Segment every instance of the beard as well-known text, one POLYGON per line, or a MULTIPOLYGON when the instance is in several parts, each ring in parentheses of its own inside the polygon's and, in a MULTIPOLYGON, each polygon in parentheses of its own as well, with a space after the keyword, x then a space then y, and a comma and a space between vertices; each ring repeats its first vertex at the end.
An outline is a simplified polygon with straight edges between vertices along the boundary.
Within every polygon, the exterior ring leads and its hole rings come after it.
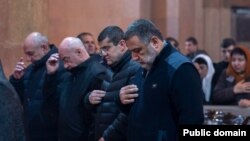
POLYGON ((145 57, 143 62, 145 62, 141 64, 143 68, 147 69, 148 70, 151 68, 157 55, 158 55, 157 51, 155 51, 152 47, 148 47, 148 53, 145 57))

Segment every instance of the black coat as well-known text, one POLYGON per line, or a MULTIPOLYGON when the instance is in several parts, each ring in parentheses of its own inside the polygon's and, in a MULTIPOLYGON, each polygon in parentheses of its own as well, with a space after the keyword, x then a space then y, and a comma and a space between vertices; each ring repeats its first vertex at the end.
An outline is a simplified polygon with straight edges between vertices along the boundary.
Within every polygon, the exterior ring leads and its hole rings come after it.
MULTIPOLYGON (((119 92, 121 88, 129 83, 130 81, 135 75, 139 68, 139 64, 138 64, 133 61, 131 61, 131 54, 128 50, 122 57, 120 61, 117 63, 111 66, 111 70, 113 71, 113 76, 111 81, 110 84, 106 90, 106 94, 102 100, 101 104, 96 105, 94 109, 93 109, 95 114, 94 123, 94 131, 95 137, 94 141, 99 141, 97 140, 101 138, 99 137, 104 137, 105 141, 126 141, 127 118, 127 116, 121 113, 118 107, 115 102, 115 98, 119 97, 119 92)), ((87 100, 85 104, 90 104, 88 100, 88 94, 85 99, 87 100)))
POLYGON ((23 114, 23 110, 18 96, 13 87, 8 81, 4 75, 2 66, 0 61, 0 141, 25 141, 26 139, 24 131, 23 114))
POLYGON ((156 58, 151 69, 148 73, 144 70, 139 70, 133 82, 139 89, 139 97, 137 97, 131 108, 129 113, 128 130, 128 141, 178 141, 178 126, 184 124, 203 124, 203 112, 202 89, 199 75, 196 69, 189 60, 171 47, 170 43, 167 43, 161 52, 156 58))
POLYGON ((214 87, 212 88, 214 88, 218 81, 223 71, 227 68, 228 64, 228 62, 222 61, 221 62, 215 63, 214 64, 215 72, 213 76, 212 83, 212 84, 214 87))
MULTIPOLYGON (((31 141, 57 141, 57 107, 56 102, 53 102, 54 98, 53 94, 49 95, 49 94, 43 91, 44 84, 46 73, 46 62, 50 55, 57 52, 57 48, 52 45, 50 47, 51 49, 44 57, 28 66, 23 77, 18 80, 11 76, 9 81, 12 83, 20 98, 24 109, 24 113, 25 127, 27 131, 28 137, 31 141)), ((61 66, 60 71, 64 68, 61 66)))
MULTIPOLYGON (((89 58, 89 59, 82 63, 76 67, 70 70, 70 75, 65 75, 64 80, 60 84, 56 83, 50 83, 48 87, 47 86, 47 91, 55 91, 55 89, 60 96, 59 111, 59 141, 87 141, 88 139, 90 124, 92 123, 91 119, 92 119, 91 115, 89 111, 85 109, 84 102, 84 98, 87 93, 93 90, 98 89, 103 89, 103 82, 110 79, 107 72, 107 69, 93 58, 89 58)), ((48 76, 46 80, 52 82, 56 74, 48 76)))
MULTIPOLYGON (((250 99, 250 93, 241 93, 235 94, 233 90, 235 85, 236 85, 236 82, 234 77, 227 74, 225 69, 221 74, 216 86, 215 86, 213 98, 214 103, 218 105, 238 105, 238 102, 242 99, 250 99)), ((249 83, 250 77, 247 77, 245 81, 249 83)))

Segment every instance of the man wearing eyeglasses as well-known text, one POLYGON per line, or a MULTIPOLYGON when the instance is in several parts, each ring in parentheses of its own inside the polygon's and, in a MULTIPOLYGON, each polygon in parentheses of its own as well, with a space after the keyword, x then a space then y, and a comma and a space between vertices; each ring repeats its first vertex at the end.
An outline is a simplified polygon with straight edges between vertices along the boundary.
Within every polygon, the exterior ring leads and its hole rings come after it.
POLYGON ((93 110, 95 116, 94 123, 92 131, 94 132, 94 136, 91 141, 126 141, 127 117, 121 113, 119 109, 115 103, 115 99, 117 99, 119 95, 120 88, 128 84, 136 73, 139 68, 139 64, 135 63, 136 62, 131 61, 131 52, 129 51, 123 38, 124 37, 124 33, 120 27, 116 26, 109 26, 102 30, 102 31, 99 35, 98 40, 100 47, 101 54, 113 72, 112 80, 106 90, 107 91, 96 90, 92 91, 86 98, 86 102, 85 102, 88 107, 94 107, 93 110))

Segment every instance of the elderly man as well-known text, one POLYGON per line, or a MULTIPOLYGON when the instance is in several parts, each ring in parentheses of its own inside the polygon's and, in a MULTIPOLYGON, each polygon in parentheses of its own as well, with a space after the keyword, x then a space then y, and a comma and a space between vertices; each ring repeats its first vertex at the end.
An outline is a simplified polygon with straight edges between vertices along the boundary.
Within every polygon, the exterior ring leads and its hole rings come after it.
POLYGON ((43 92, 44 81, 46 72, 46 62, 50 55, 57 52, 57 48, 53 45, 49 44, 47 37, 37 32, 33 32, 26 37, 24 41, 23 49, 26 56, 26 60, 31 63, 27 68, 24 62, 23 57, 21 57, 17 64, 11 77, 10 76, 10 81, 13 85, 19 96, 21 100, 24 110, 25 127, 27 131, 29 141, 57 141, 57 107, 54 100, 54 95, 49 95, 43 92))
MULTIPOLYGON (((131 105, 132 106, 129 112, 128 131, 128 141, 178 141, 178 126, 184 124, 203 124, 203 112, 202 89, 199 75, 194 66, 187 58, 173 48, 169 42, 163 42, 163 38, 161 33, 153 23, 147 20, 142 19, 136 21, 129 26, 125 34, 125 40, 129 49, 132 53, 132 59, 140 63, 142 69, 138 71, 132 84, 124 87, 120 90, 120 99, 122 104, 127 105, 128 111, 131 105)), ((124 110, 126 112, 125 107, 124 110)))
POLYGON ((91 121, 89 111, 85 109, 84 102, 84 98, 86 94, 96 89, 103 89, 104 84, 109 78, 106 68, 94 59, 90 57, 80 39, 73 37, 66 37, 61 43, 59 47, 59 54, 54 54, 48 59, 47 64, 47 74, 46 82, 52 82, 46 86, 45 91, 50 92, 55 92, 60 95, 59 110, 59 141, 87 141, 89 133, 89 128, 91 121), (71 73, 68 75, 64 75, 63 81, 59 84, 56 83, 54 77, 57 76, 57 70, 59 65, 58 60, 60 59, 64 62, 64 67, 71 73))

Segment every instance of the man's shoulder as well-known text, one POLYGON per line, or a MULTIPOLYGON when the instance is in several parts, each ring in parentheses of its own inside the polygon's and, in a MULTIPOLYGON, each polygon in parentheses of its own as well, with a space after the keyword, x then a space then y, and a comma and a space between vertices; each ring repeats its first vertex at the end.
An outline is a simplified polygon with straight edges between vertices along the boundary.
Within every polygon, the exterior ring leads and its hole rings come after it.
POLYGON ((218 72, 222 72, 222 69, 223 71, 226 67, 227 69, 228 63, 227 62, 221 61, 222 62, 214 63, 214 67, 217 72, 220 71, 218 72))
POLYGON ((182 65, 182 64, 187 63, 191 63, 191 61, 185 56, 179 52, 177 51, 173 52, 168 56, 166 57, 165 58, 164 60, 166 64, 176 69, 182 65))
POLYGON ((129 63, 129 68, 128 66, 129 71, 136 72, 139 70, 140 66, 140 64, 132 60, 130 60, 129 63))
POLYGON ((176 51, 177 52, 172 52, 171 54, 166 57, 165 56, 164 62, 166 71, 166 75, 167 75, 170 81, 171 79, 172 81, 173 77, 177 71, 181 71, 185 72, 187 70, 182 70, 182 67, 180 66, 189 66, 188 69, 189 67, 194 68, 193 64, 192 63, 189 58, 188 58, 182 54, 176 51))
POLYGON ((140 68, 140 67, 139 63, 136 62, 132 60, 128 60, 130 61, 127 61, 125 65, 123 65, 123 67, 119 70, 121 71, 117 72, 115 76, 124 78, 125 77, 130 77, 136 74, 136 73, 140 68))
POLYGON ((87 73, 89 74, 87 75, 92 75, 96 77, 97 78, 103 79, 109 81, 111 80, 112 72, 105 66, 96 60, 94 58, 91 63, 92 64, 88 66, 89 68, 87 73))
POLYGON ((227 67, 228 63, 224 61, 219 61, 221 62, 216 63, 217 66, 222 67, 227 67))

